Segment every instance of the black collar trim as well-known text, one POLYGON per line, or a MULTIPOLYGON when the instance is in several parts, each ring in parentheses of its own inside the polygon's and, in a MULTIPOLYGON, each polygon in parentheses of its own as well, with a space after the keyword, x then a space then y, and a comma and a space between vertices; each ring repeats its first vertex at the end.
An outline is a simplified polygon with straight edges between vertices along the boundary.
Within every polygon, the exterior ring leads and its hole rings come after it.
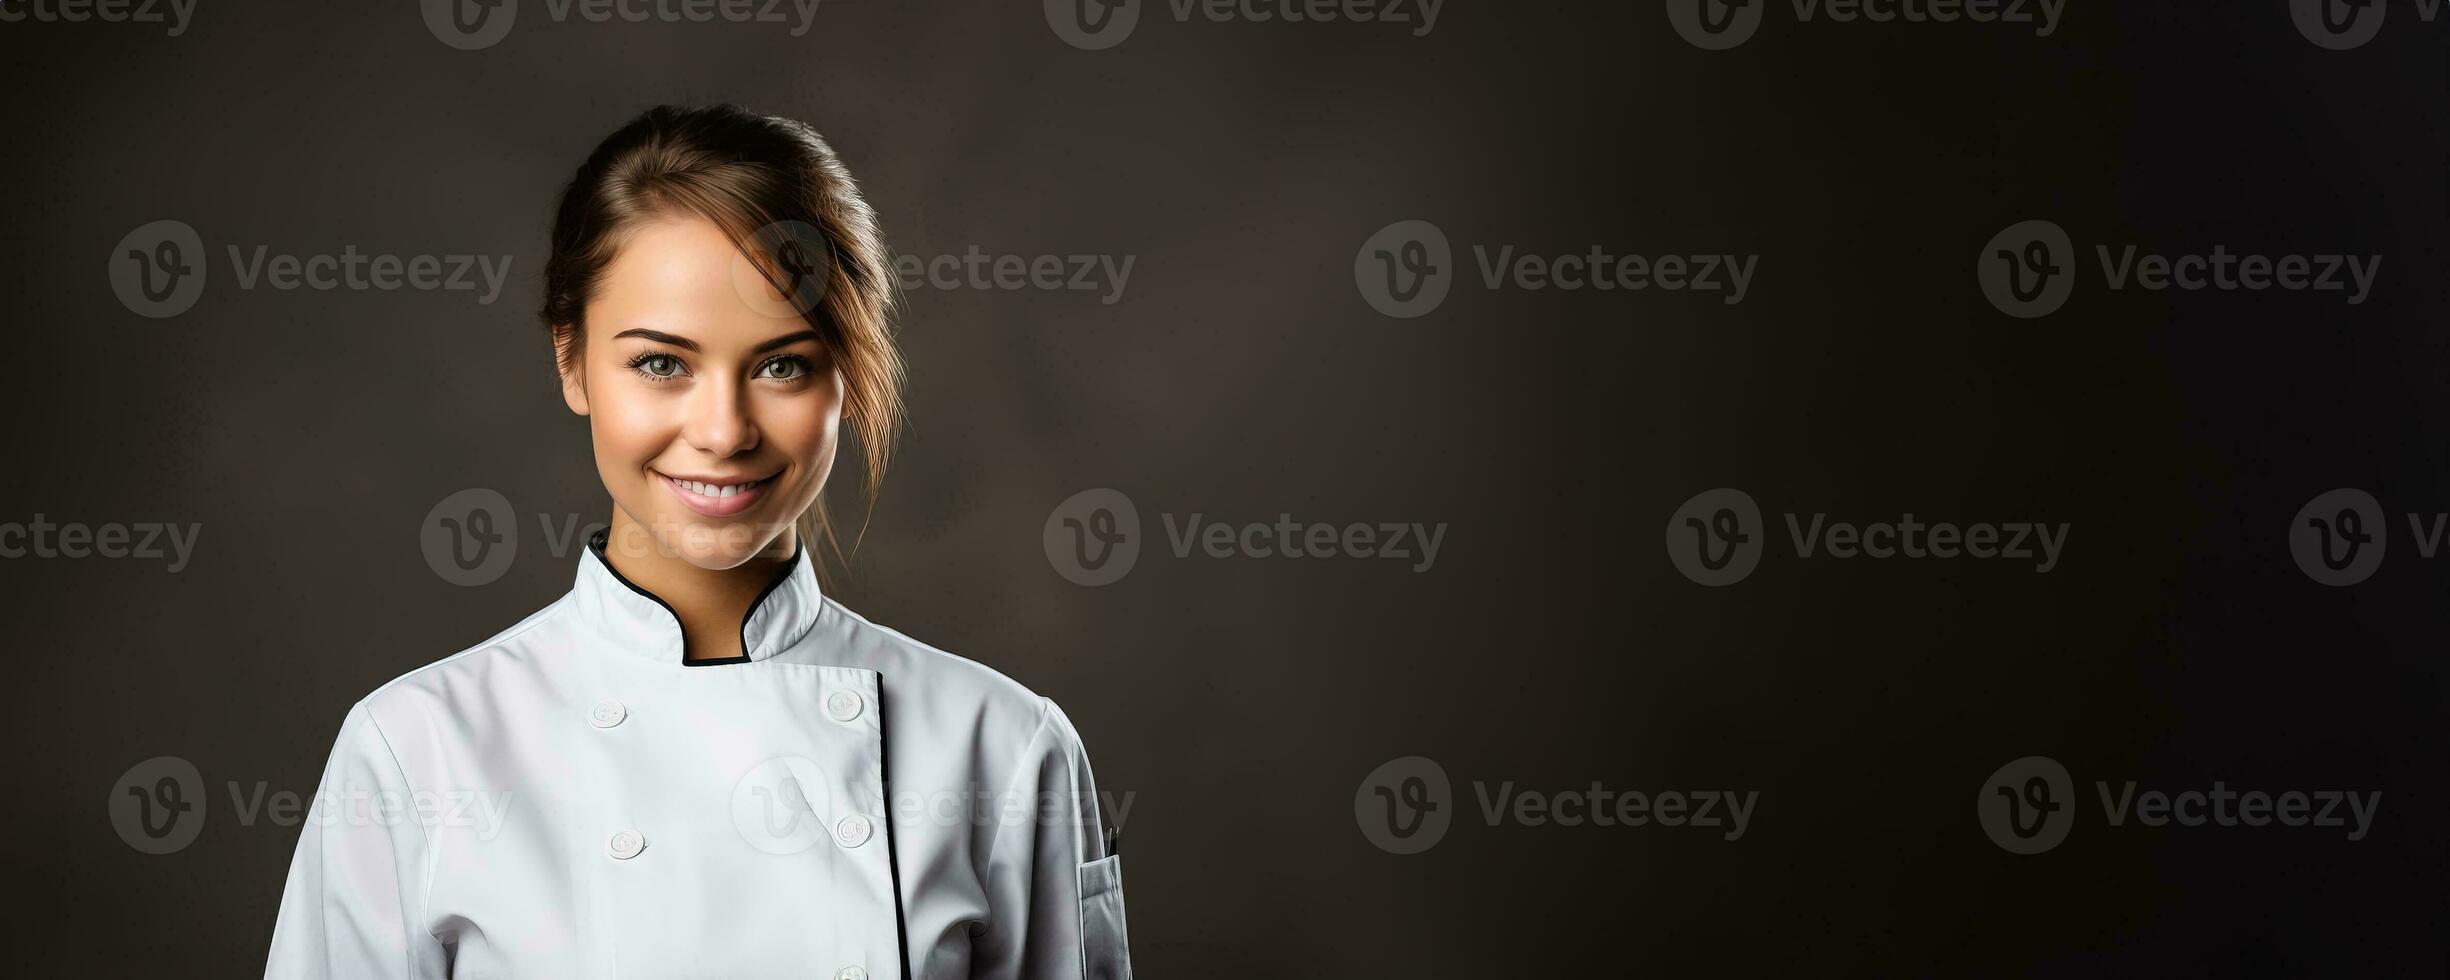
MULTIPOLYGON (((754 659, 748 655, 747 626, 758 610, 771 595, 793 576, 801 556, 799 548, 795 548, 792 557, 784 563, 781 571, 758 595, 744 615, 740 626, 741 654, 732 657, 691 659, 688 655, 688 641, 686 631, 682 629, 682 666, 718 666, 751 663, 754 659)), ((677 613, 664 599, 628 580, 610 562, 606 552, 609 528, 600 528, 589 539, 588 546, 614 580, 635 593, 652 601, 672 617, 677 628, 682 625, 677 613)))

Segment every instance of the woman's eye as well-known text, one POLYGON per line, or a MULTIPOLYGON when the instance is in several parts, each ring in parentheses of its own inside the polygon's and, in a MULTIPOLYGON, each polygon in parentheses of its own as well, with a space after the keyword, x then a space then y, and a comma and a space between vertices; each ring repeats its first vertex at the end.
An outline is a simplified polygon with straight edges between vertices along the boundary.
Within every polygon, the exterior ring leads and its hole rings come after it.
POLYGON ((760 369, 759 377, 777 380, 796 380, 810 373, 810 365, 806 359, 797 355, 776 358, 765 363, 760 369))
POLYGON ((682 373, 679 358, 663 354, 648 354, 635 359, 631 364, 632 368, 652 379, 662 380, 677 377, 682 373))

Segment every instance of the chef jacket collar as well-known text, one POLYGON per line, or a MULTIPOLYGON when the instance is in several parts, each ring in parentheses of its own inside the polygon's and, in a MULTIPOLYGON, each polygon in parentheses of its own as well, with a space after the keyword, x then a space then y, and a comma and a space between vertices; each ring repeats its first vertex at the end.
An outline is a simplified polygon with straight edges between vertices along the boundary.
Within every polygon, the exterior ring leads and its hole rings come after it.
POLYGON ((766 660, 793 646, 812 630, 823 610, 823 601, 805 545, 800 546, 781 574, 755 599, 741 626, 743 656, 687 660, 684 635, 677 615, 663 600, 626 579, 611 567, 605 556, 607 530, 599 529, 590 539, 573 590, 577 613, 602 630, 613 647, 650 659, 687 666, 741 664, 766 660))

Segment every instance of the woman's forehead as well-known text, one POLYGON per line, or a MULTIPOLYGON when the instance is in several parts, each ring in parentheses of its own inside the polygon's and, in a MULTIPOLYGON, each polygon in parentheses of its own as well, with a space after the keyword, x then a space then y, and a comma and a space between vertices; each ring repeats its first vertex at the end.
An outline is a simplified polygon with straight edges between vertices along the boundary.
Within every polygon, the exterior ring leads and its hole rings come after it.
POLYGON ((702 217, 688 215, 644 221, 626 235, 589 304, 588 323, 604 337, 639 328, 689 338, 706 348, 753 346, 808 327, 718 225, 702 217))

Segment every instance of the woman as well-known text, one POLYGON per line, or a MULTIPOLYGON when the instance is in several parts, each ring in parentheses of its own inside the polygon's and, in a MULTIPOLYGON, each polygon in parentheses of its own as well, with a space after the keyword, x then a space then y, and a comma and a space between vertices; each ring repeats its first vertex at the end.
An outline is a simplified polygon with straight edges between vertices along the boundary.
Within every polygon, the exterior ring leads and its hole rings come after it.
POLYGON ((736 109, 661 106, 605 139, 565 188, 554 223, 543 310, 568 407, 589 420, 598 472, 615 506, 580 561, 573 591, 495 638, 382 685, 347 712, 292 863, 270 953, 268 977, 1128 978, 1120 876, 1080 738, 1060 709, 996 672, 868 622, 821 594, 809 552, 819 540, 842 552, 819 502, 844 421, 860 434, 871 504, 900 418, 900 361, 890 335, 889 257, 870 211, 832 150, 805 124, 736 109))

